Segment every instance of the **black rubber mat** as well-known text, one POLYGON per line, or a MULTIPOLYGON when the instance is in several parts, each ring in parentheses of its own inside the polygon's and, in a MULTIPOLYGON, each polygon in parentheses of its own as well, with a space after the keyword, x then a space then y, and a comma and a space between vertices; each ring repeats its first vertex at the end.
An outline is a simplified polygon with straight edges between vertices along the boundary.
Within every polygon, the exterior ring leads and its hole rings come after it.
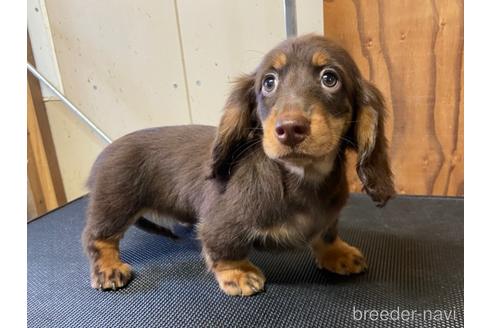
POLYGON ((391 201, 384 209, 377 209, 365 195, 353 195, 341 218, 340 233, 347 241, 361 248, 368 259, 370 267, 367 273, 352 277, 341 277, 317 269, 308 251, 283 252, 277 253, 254 251, 250 259, 264 271, 267 278, 266 292, 249 298, 229 297, 221 293, 212 275, 207 273, 200 255, 200 246, 189 231, 179 231, 185 237, 177 242, 143 232, 132 227, 121 244, 122 258, 133 266, 137 276, 127 288, 114 292, 101 292, 90 288, 88 265, 81 248, 80 235, 83 228, 86 199, 80 199, 33 222, 28 225, 28 326, 34 327, 381 327, 463 327, 463 198, 449 198, 400 197, 391 201))

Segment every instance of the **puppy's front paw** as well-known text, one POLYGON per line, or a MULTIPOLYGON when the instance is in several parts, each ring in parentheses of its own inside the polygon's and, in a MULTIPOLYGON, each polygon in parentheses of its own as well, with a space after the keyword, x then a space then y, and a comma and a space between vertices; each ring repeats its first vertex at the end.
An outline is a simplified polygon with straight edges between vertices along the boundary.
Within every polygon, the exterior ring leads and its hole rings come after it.
POLYGON ((101 263, 95 265, 92 271, 91 278, 91 286, 96 289, 107 290, 109 289, 116 290, 125 286, 126 286, 131 279, 132 275, 132 271, 130 265, 122 262, 116 262, 109 264, 105 264, 101 263))
POLYGON ((245 260, 241 261, 219 261, 213 266, 212 270, 213 270, 220 287, 225 294, 232 296, 250 296, 263 290, 265 281, 265 277, 261 271, 249 261, 245 260))
POLYGON ((367 269, 367 263, 361 252, 356 248, 348 244, 339 238, 337 238, 333 243, 327 244, 320 240, 312 244, 316 262, 319 268, 343 275, 355 274, 363 272, 367 269))

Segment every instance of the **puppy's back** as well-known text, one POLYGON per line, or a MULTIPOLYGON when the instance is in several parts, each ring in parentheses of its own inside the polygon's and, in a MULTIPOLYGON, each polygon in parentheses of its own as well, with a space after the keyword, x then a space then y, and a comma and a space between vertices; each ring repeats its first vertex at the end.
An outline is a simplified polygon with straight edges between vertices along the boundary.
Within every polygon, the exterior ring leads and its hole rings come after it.
POLYGON ((93 166, 87 183, 91 198, 98 197, 103 194, 108 200, 121 199, 130 202, 137 202, 140 207, 153 208, 159 204, 158 210, 166 212, 184 212, 186 207, 195 207, 190 203, 195 203, 194 195, 199 194, 201 186, 207 173, 205 168, 210 156, 211 148, 217 128, 211 126, 193 125, 154 128, 140 130, 121 137, 105 148, 98 157, 93 166))

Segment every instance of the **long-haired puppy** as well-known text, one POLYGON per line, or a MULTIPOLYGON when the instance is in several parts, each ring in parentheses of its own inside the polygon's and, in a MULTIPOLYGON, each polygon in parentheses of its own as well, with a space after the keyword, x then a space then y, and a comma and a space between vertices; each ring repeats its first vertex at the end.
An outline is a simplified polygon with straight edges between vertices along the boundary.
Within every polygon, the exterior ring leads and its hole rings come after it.
MULTIPOLYGON (((382 95, 374 86, 363 78, 349 54, 334 43, 320 36, 309 35, 286 40, 268 53, 254 72, 239 78, 228 99, 218 127, 194 125, 146 129, 126 135, 107 147, 100 155, 94 165, 88 184, 90 189, 87 222, 83 235, 83 241, 91 266, 91 286, 100 289, 115 289, 125 286, 131 278, 131 267, 120 260, 119 242, 128 228, 135 223, 146 229, 153 224, 138 219, 148 211, 187 224, 195 225, 206 263, 215 276, 220 287, 226 294, 248 296, 263 290, 266 279, 261 270, 248 260, 248 254, 252 247, 310 247, 317 265, 321 268, 343 275, 360 273, 366 269, 366 262, 361 252, 341 239, 337 232, 338 216, 348 197, 348 189, 345 166, 345 150, 350 149, 357 153, 357 171, 364 189, 380 207, 395 193, 384 134, 384 107, 382 95)), ((173 232, 160 228, 171 237, 173 232)))

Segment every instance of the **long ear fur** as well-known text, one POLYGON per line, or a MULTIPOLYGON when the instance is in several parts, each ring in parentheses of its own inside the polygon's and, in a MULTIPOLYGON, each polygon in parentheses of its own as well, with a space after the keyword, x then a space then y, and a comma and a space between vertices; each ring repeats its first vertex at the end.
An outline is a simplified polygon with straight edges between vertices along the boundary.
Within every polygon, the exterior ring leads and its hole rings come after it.
POLYGON ((387 152, 387 142, 384 131, 384 125, 385 107, 383 97, 378 89, 369 82, 364 80, 360 85, 360 89, 358 97, 358 105, 355 112, 355 124, 353 132, 355 136, 355 142, 357 150, 357 172, 365 190, 376 203, 381 207, 395 194, 393 179, 387 152))
POLYGON ((254 74, 250 74, 239 78, 235 83, 234 87, 227 101, 217 132, 212 151, 211 177, 223 181, 227 181, 231 173, 232 166, 237 156, 245 146, 253 126, 255 126, 255 119, 253 113, 256 107, 256 100, 254 88, 255 78, 254 74))

